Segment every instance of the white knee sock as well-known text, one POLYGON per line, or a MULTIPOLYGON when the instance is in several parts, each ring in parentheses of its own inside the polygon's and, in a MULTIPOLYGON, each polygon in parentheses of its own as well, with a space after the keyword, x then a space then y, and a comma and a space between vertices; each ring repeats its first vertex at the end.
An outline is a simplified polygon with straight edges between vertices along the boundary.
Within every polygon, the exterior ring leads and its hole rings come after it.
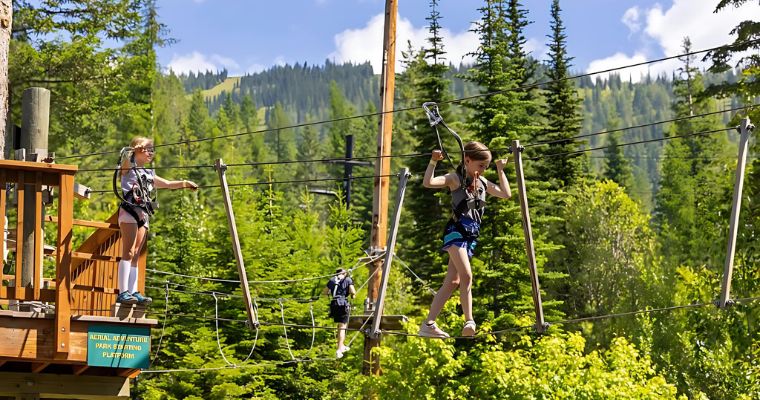
POLYGON ((129 291, 132 293, 136 292, 137 290, 138 273, 139 269, 137 268, 136 264, 134 264, 130 266, 129 273, 129 291))
POLYGON ((130 285, 129 284, 130 266, 130 262, 125 260, 120 260, 118 266, 118 286, 119 292, 129 292, 130 285))

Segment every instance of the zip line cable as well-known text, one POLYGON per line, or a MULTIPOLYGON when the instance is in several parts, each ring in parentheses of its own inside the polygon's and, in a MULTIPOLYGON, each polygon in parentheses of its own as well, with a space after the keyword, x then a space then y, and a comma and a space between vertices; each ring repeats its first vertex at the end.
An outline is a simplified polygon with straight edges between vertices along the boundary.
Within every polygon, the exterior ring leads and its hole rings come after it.
MULTIPOLYGON (((756 39, 741 43, 729 44, 667 57, 625 65, 578 75, 571 76, 555 80, 549 80, 502 90, 479 94, 440 102, 441 104, 446 103, 456 104, 482 97, 487 97, 508 92, 525 90, 539 87, 543 85, 577 79, 615 71, 689 56, 708 52, 720 49, 724 49, 751 44, 760 40, 756 39)), ((378 112, 311 122, 307 122, 278 128, 270 128, 218 136, 211 138, 190 139, 182 141, 155 145, 155 148, 195 143, 206 141, 230 138, 260 133, 274 132, 285 129, 292 129, 310 126, 378 116, 388 113, 404 112, 418 109, 418 107, 406 107, 392 110, 378 112)), ((81 158, 85 157, 118 153, 118 151, 105 151, 83 154, 57 157, 58 160, 81 158)))
MULTIPOLYGON (((682 309, 692 309, 699 308, 710 305, 715 305, 712 303, 694 303, 692 304, 640 310, 622 313, 610 314, 580 318, 555 321, 549 321, 550 324, 557 325, 566 325, 589 321, 592 322, 606 319, 632 315, 671 311, 682 309)), ((197 368, 181 369, 143 370, 142 373, 163 373, 186 372, 197 372, 230 369, 247 368, 259 366, 276 365, 283 365, 304 362, 336 360, 336 358, 325 358, 300 359, 277 361, 265 361, 243 365, 216 367, 197 368)), ((498 335, 504 333, 534 328, 532 326, 522 326, 512 328, 488 332, 479 334, 473 337, 452 337, 438 340, 457 339, 465 339, 472 340, 477 337, 498 335)), ((416 334, 397 331, 387 331, 383 330, 382 334, 411 337, 419 337, 432 340, 437 340, 435 338, 422 337, 416 334)), ((733 302, 749 304, 760 300, 760 297, 751 297, 736 299, 733 302)), ((286 324, 290 327, 305 327, 311 329, 327 329, 336 330, 339 328, 333 327, 307 326, 308 325, 294 326, 297 324, 286 324)), ((353 331, 360 332, 362 328, 357 329, 353 328, 344 328, 348 331, 353 331)), ((269 326, 276 326, 276 324, 266 324, 269 326)), ((237 322, 247 322, 242 319, 237 322)))
MULTIPOLYGON (((632 142, 622 143, 612 146, 616 148, 619 147, 642 144, 664 141, 674 139, 698 136, 704 136, 722 132, 736 128, 733 127, 731 128, 722 128, 688 134, 670 136, 657 139, 650 139, 632 142)), ((523 158, 526 160, 536 160, 546 158, 571 155, 589 152, 606 149, 610 147, 609 145, 605 146, 602 146, 580 150, 567 152, 545 154, 537 156, 523 158)))
MULTIPOLYGON (((276 185, 281 184, 296 184, 316 182, 335 182, 349 180, 370 179, 374 179, 386 177, 395 177, 399 174, 386 174, 384 175, 356 176, 348 178, 320 178, 310 179, 292 180, 280 181, 258 182, 252 182, 228 184, 227 187, 254 186, 276 185)), ((221 185, 198 185, 197 188, 201 189, 212 188, 219 188, 221 185)), ((113 190, 92 190, 88 193, 109 193, 113 190)))
MULTIPOLYGON (((354 176, 347 178, 325 178, 260 182, 251 182, 228 184, 229 187, 274 185, 283 184, 296 184, 316 182, 341 182, 346 180, 375 179, 386 177, 395 177, 399 175, 395 174, 385 174, 383 175, 354 176)), ((722 128, 683 135, 677 135, 618 144, 614 147, 619 147, 665 141, 673 139, 712 134, 733 129, 736 127, 722 128)), ((589 148, 580 150, 567 152, 546 154, 537 156, 523 158, 526 160, 534 160, 551 157, 572 155, 601 150, 610 146, 601 146, 599 147, 589 148)), ((492 153, 502 151, 508 151, 512 148, 497 148, 491 150, 492 153)), ((221 185, 199 185, 198 188, 217 188, 221 185)), ((91 190, 90 193, 110 193, 112 190, 91 190)), ((420 175, 417 171, 412 173, 416 175, 420 175)))
POLYGON ((573 141, 584 138, 605 134, 655 126, 658 125, 667 123, 683 121, 713 115, 755 108, 759 106, 759 104, 752 104, 746 106, 738 107, 716 111, 690 116, 680 117, 632 126, 596 132, 595 133, 583 134, 572 137, 571 138, 547 140, 534 142, 523 145, 526 148, 541 145, 573 141))
MULTIPOLYGON (((658 121, 616 129, 599 131, 591 133, 579 135, 569 138, 540 141, 526 144, 522 146, 526 148, 542 145, 565 142, 569 143, 576 140, 589 137, 636 129, 644 128, 669 123, 688 120, 713 115, 756 108, 760 104, 754 104, 745 106, 704 113, 692 116, 682 117, 658 121)), ((376 156, 368 156, 344 158, 331 158, 300 160, 292 160, 261 162, 248 162, 227 164, 228 167, 237 167, 248 166, 255 167, 259 166, 292 164, 323 163, 351 161, 370 160, 385 158, 405 158, 426 157, 431 155, 428 153, 407 153, 407 154, 376 156)), ((193 169, 214 168, 214 165, 205 165, 194 165, 182 166, 174 165, 153 167, 150 169, 193 169)), ((79 169, 77 173, 100 172, 112 172, 114 168, 93 168, 89 169, 79 169)), ((327 180, 344 181, 346 178, 318 178, 327 180)), ((89 193, 99 193, 110 192, 106 190, 96 190, 89 193)), ((200 188, 219 187, 218 185, 204 185, 200 188)), ((492 152, 508 150, 509 149, 493 149, 492 152)), ((362 177, 353 177, 349 179, 364 178, 362 177)))
MULTIPOLYGON (((643 309, 619 313, 606 314, 570 319, 551 321, 546 321, 551 325, 567 325, 590 321, 595 321, 647 313, 697 308, 708 306, 715 306, 715 303, 691 303, 691 304, 671 306, 667 307, 643 309)), ((261 322, 261 327, 270 327, 279 328, 284 326, 291 328, 307 329, 338 330, 336 326, 328 326, 288 323, 281 323, 261 322)), ((247 324, 247 320, 226 318, 214 318, 193 314, 177 313, 173 313, 167 317, 185 317, 199 320, 231 322, 247 324)), ((534 324, 529 326, 519 326, 495 331, 478 333, 474 336, 453 336, 449 339, 471 339, 483 336, 496 335, 502 333, 525 329, 534 328, 534 324)), ((735 303, 748 305, 760 300, 760 297, 746 297, 732 300, 735 303)), ((383 330, 382 332, 392 335, 421 337, 426 338, 430 338, 411 333, 389 330, 383 330)), ((357 331, 360 329, 347 327, 346 330, 351 331, 357 331)), ((159 312, 152 315, 164 315, 159 312)))
MULTIPOLYGON (((159 274, 167 275, 213 282, 226 283, 232 283, 239 284, 240 280, 216 278, 214 277, 205 277, 183 274, 169 272, 146 268, 146 271, 159 274)), ((336 273, 330 274, 293 279, 271 280, 248 280, 248 284, 265 284, 288 283, 292 283, 316 280, 333 277, 339 275, 336 273)), ((362 258, 352 267, 347 270, 347 272, 351 272, 360 267, 371 263, 382 257, 384 255, 380 254, 379 255, 362 258), (364 259, 368 260, 363 262, 364 259)))

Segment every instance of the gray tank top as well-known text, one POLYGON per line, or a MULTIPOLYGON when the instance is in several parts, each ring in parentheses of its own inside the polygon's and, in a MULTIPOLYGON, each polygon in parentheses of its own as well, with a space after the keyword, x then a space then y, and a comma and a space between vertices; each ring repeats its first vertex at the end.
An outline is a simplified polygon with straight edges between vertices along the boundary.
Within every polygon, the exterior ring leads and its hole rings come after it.
POLYGON ((121 187, 125 196, 129 191, 139 187, 138 179, 144 179, 147 184, 147 188, 148 192, 152 192, 154 189, 154 177, 155 175, 154 170, 142 168, 130 168, 126 174, 122 175, 121 180, 121 187))
POLYGON ((465 188, 459 187, 455 190, 451 192, 452 204, 452 210, 456 210, 457 206, 464 200, 472 198, 478 198, 482 201, 483 207, 479 209, 468 209, 462 214, 466 216, 480 224, 482 220, 482 218, 485 208, 486 193, 485 189, 486 183, 484 179, 480 178, 480 183, 475 193, 468 192, 465 188))

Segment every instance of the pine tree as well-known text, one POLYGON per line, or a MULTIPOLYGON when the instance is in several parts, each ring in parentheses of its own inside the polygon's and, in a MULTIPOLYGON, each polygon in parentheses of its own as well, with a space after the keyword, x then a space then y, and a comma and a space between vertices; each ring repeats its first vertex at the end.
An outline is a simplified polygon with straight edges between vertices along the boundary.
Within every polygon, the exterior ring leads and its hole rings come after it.
POLYGON ((620 144, 620 134, 616 132, 609 135, 607 145, 604 152, 605 156, 605 163, 604 178, 615 182, 627 191, 631 189, 633 182, 633 172, 629 161, 626 157, 620 144))
MULTIPOLYGON (((546 74, 549 80, 546 89, 546 106, 544 111, 548 127, 546 136, 542 139, 554 142, 541 149, 545 154, 567 153, 577 151, 584 142, 573 140, 580 132, 582 118, 579 113, 580 105, 582 101, 578 96, 573 81, 569 79, 569 70, 572 57, 567 56, 565 29, 561 18, 559 0, 553 0, 551 8, 552 19, 550 23, 552 34, 548 36, 551 40, 549 44, 549 60, 546 74)), ((537 171, 541 179, 550 181, 555 189, 578 182, 583 173, 584 165, 587 161, 583 153, 549 157, 539 160, 537 171)))
MULTIPOLYGON (((729 162, 731 155, 726 152, 729 147, 726 134, 699 135, 669 140, 665 145, 660 188, 657 194, 655 221, 661 236, 663 252, 673 266, 695 263, 718 263, 724 252, 721 225, 726 223, 716 216, 727 213, 726 203, 729 182, 726 170, 720 166, 729 162)), ((679 118, 694 117, 675 122, 666 136, 681 136, 717 129, 721 124, 716 115, 699 117, 699 115, 716 110, 715 100, 704 96, 703 78, 698 69, 693 66, 694 56, 687 56, 681 59, 683 66, 678 70, 679 74, 674 83, 675 99, 672 106, 675 116, 679 118)), ((691 43, 688 37, 683 40, 683 53, 691 53, 691 43)))
MULTIPOLYGON (((443 227, 442 215, 447 215, 449 207, 434 190, 427 189, 418 184, 408 188, 406 206, 415 219, 407 234, 411 245, 406 249, 407 257, 417 265, 416 271, 425 279, 429 279, 434 273, 438 273, 443 262, 439 249, 440 243, 434 239, 441 235, 443 227)), ((439 111, 448 124, 452 122, 448 102, 452 97, 450 91, 450 80, 445 77, 449 69, 446 63, 445 52, 440 32, 440 14, 437 0, 430 0, 430 15, 425 19, 429 22, 427 42, 418 58, 413 55, 406 69, 416 75, 417 79, 412 83, 414 96, 420 104, 409 105, 419 107, 422 102, 434 102, 438 104, 439 111)), ((425 114, 420 111, 415 113, 415 118, 412 122, 418 140, 414 149, 415 153, 429 154, 440 146, 425 114)), ((412 171, 424 171, 429 161, 429 157, 405 159, 412 171)), ((440 125, 438 129, 446 142, 451 143, 446 150, 456 152, 451 135, 440 125)), ((439 167, 450 167, 446 163, 439 167)), ((455 152, 451 157, 457 157, 455 152)))
MULTIPOLYGON (((475 29, 480 38, 475 65, 465 77, 480 87, 481 93, 496 93, 481 97, 472 104, 473 111, 469 126, 477 134, 476 138, 488 145, 496 157, 502 155, 511 138, 530 137, 536 126, 536 113, 529 112, 536 106, 529 101, 529 95, 518 86, 532 78, 524 75, 529 69, 524 58, 520 57, 524 13, 520 11, 519 1, 510 1, 510 15, 502 1, 488 1, 479 9, 482 16, 475 29)), ((495 201, 489 204, 481 231, 478 253, 484 255, 485 263, 482 280, 475 278, 473 287, 474 309, 495 316, 494 326, 505 324, 517 317, 532 301, 526 258, 523 246, 523 236, 518 205, 513 201, 495 201)), ((541 262, 553 247, 539 230, 534 230, 534 240, 541 262)), ((546 204, 546 192, 531 189, 531 193, 540 209, 546 204)), ((495 176, 487 174, 488 180, 495 181, 495 176)), ((506 176, 514 176, 507 169, 506 176)))
MULTIPOLYGON (((270 131, 266 133, 265 139, 269 147, 274 160, 278 162, 294 160, 297 152, 296 146, 294 128, 285 128, 292 125, 290 119, 283 106, 278 102, 271 111, 269 116, 268 127, 270 131)), ((275 181, 288 180, 294 175, 295 169, 293 164, 286 164, 282 165, 278 165, 274 170, 275 181)))

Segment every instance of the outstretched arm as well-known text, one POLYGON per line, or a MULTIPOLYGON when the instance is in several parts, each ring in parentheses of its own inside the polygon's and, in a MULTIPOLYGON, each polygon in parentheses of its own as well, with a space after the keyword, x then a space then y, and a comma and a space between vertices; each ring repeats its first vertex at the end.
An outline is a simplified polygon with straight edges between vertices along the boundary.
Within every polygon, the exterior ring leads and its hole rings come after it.
POLYGON ((198 189, 198 185, 191 181, 186 180, 174 181, 170 181, 165 179, 158 176, 154 176, 154 183, 156 188, 161 189, 187 189, 196 190, 198 189))
POLYGON ((427 188, 439 188, 450 187, 452 178, 447 174, 443 176, 434 176, 436 166, 438 162, 444 158, 443 153, 439 150, 434 150, 432 153, 431 158, 424 175, 423 182, 423 186, 427 188))
POLYGON ((511 198, 512 195, 508 180, 503 170, 508 161, 507 159, 500 159, 496 161, 496 167, 499 181, 499 185, 490 182, 487 186, 487 193, 493 196, 506 199, 511 198))

